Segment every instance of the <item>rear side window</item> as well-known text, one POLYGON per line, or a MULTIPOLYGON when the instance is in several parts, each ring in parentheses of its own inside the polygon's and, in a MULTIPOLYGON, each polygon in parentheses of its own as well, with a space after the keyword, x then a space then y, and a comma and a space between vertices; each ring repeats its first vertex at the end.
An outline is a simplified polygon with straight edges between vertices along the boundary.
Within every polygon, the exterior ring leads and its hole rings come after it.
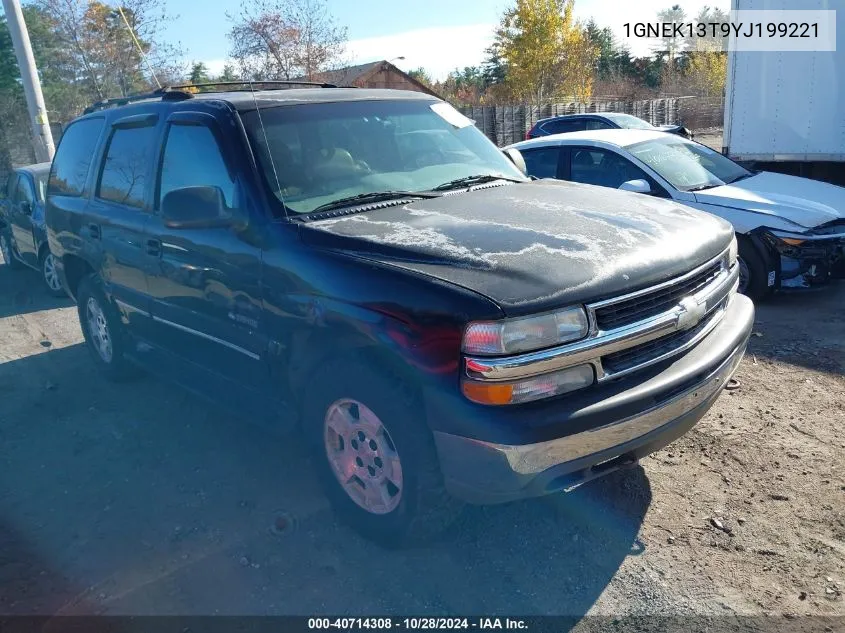
POLYGON ((152 126, 138 127, 115 128, 110 139, 104 160, 96 194, 101 199, 120 204, 141 208, 145 207, 145 199, 156 137, 156 127, 152 126))
POLYGON ((93 118, 81 120, 71 124, 64 132, 56 155, 53 159, 49 181, 48 190, 49 194, 77 196, 82 195, 99 138, 104 122, 102 118, 93 118))
POLYGON ((582 119, 564 119, 550 121, 542 126, 542 128, 546 133, 551 134, 565 133, 578 131, 582 131, 586 129, 586 121, 582 119))

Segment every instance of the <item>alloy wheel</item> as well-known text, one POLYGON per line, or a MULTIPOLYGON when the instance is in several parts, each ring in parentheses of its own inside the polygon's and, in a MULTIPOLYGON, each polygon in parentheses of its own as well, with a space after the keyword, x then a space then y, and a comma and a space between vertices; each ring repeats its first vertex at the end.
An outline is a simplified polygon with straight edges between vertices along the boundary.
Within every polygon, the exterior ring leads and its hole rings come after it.
POLYGON ((324 447, 333 473, 347 495, 360 507, 373 514, 386 514, 394 510, 400 503, 403 489, 403 478, 401 462, 394 443, 388 431, 375 413, 363 404, 353 399, 341 399, 332 404, 326 412, 324 423, 324 447))
POLYGON ((107 321, 102 308, 95 297, 89 297, 86 306, 86 317, 88 333, 93 344, 101 359, 106 363, 111 363, 113 354, 112 343, 107 321))
POLYGON ((57 272, 53 255, 50 253, 45 257, 42 268, 45 281, 50 289, 55 292, 58 292, 61 288, 61 281, 57 272))

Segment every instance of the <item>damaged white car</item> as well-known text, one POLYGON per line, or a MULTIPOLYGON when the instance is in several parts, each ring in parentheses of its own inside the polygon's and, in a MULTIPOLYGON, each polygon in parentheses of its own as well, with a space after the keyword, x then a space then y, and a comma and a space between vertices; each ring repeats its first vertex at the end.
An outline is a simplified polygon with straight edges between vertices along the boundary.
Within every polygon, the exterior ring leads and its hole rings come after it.
POLYGON ((741 275, 740 291, 753 298, 760 298, 777 288, 809 287, 845 275, 845 188, 813 180, 767 172, 753 173, 707 146, 676 136, 649 130, 615 129, 579 132, 547 136, 511 145, 523 154, 529 175, 541 178, 555 178, 588 184, 622 189, 671 199, 718 216, 732 223, 738 237, 741 275))

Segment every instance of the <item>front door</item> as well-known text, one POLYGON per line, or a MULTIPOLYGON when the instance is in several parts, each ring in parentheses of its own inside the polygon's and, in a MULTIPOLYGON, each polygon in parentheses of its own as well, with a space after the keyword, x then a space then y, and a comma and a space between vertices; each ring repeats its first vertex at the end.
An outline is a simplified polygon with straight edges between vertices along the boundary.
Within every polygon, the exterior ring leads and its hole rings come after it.
POLYGON ((36 200, 32 182, 28 175, 20 173, 10 202, 10 217, 11 231, 17 251, 21 259, 30 266, 38 267, 38 256, 33 231, 32 215, 35 209, 36 200))
POLYGON ((188 187, 217 187, 222 193, 225 208, 220 212, 230 216, 245 217, 236 168, 225 157, 234 155, 225 144, 213 117, 203 113, 179 112, 171 115, 167 123, 157 182, 156 209, 147 226, 148 238, 159 250, 151 259, 147 281, 151 299, 155 344, 208 372, 208 384, 227 385, 265 392, 269 378, 265 356, 267 344, 262 321, 261 286, 261 248, 250 240, 248 228, 231 226, 212 228, 169 228, 161 217, 162 202, 171 192, 188 187))

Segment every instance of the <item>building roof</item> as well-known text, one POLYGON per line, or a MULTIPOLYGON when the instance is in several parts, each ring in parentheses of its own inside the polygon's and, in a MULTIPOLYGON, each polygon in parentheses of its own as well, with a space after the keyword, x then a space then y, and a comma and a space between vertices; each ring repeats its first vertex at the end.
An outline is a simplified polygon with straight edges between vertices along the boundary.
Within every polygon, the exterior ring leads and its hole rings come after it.
POLYGON ((312 81, 330 83, 340 86, 349 86, 366 87, 367 80, 373 75, 381 71, 387 71, 399 75, 406 81, 418 88, 422 92, 440 98, 431 88, 400 69, 387 60, 381 60, 368 63, 327 71, 313 75, 310 80, 312 81))

